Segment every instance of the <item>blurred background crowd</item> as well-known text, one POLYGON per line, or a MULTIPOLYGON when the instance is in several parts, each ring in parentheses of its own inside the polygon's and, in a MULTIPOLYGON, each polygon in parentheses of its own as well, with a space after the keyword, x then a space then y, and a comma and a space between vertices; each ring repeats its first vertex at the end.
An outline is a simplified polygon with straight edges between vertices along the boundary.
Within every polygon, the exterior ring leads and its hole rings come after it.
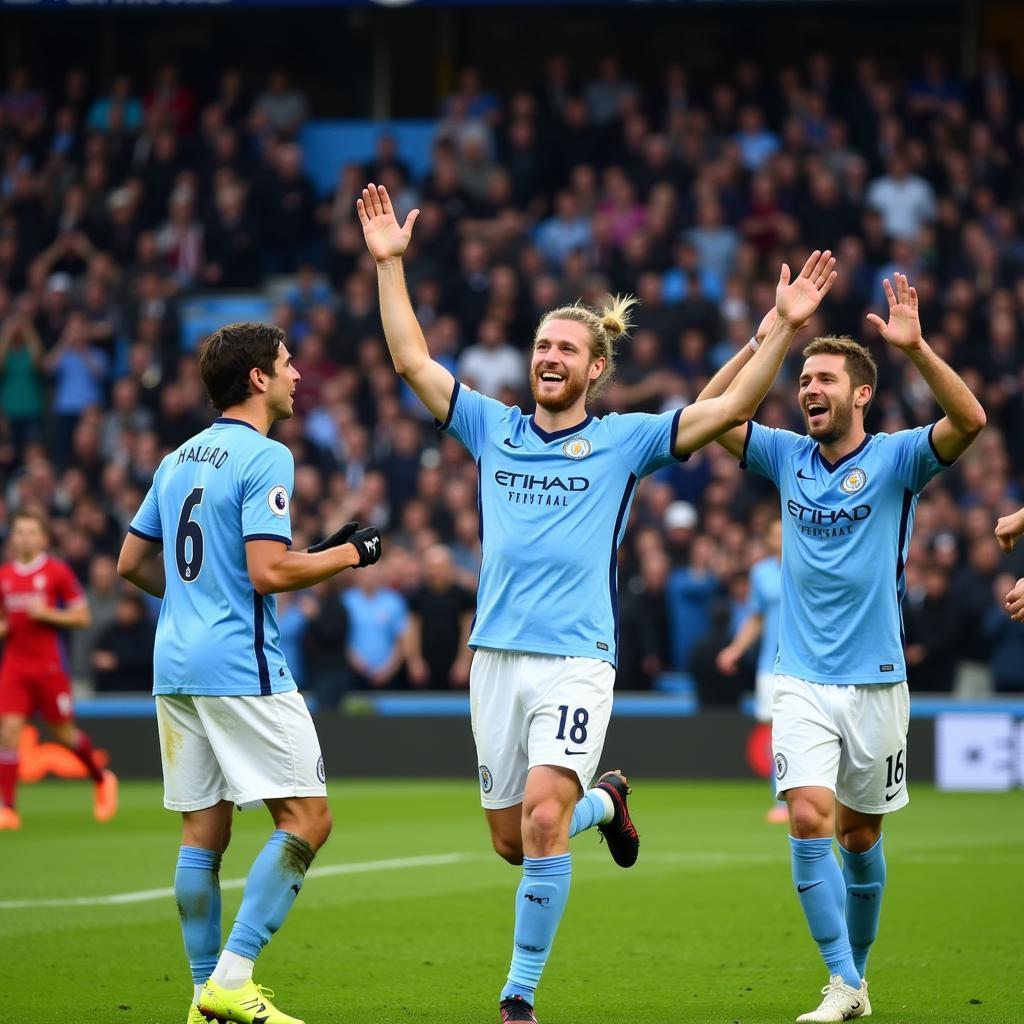
MULTIPOLYGON (((52 522, 52 552, 67 560, 87 587, 95 624, 70 642, 74 678, 102 692, 148 689, 155 608, 117 580, 115 553, 161 457, 213 419, 179 317, 183 297, 205 290, 272 294, 274 320, 287 329, 301 379, 294 418, 274 428, 296 457, 293 534, 298 549, 354 518, 386 531, 381 564, 278 602, 293 672, 328 707, 350 688, 465 688, 479 551, 475 463, 453 439, 441 436, 392 369, 381 334, 374 271, 355 216, 354 199, 367 180, 387 184, 399 214, 422 209, 406 264, 413 301, 432 353, 477 390, 530 408, 525 359, 539 315, 557 304, 629 291, 640 298, 633 335, 620 346, 618 378, 595 411, 659 411, 690 403, 715 369, 748 340, 773 299, 780 263, 800 266, 811 248, 833 248, 841 277, 802 341, 824 333, 849 334, 871 345, 881 372, 868 430, 891 431, 931 422, 940 415, 915 370, 874 336, 863 315, 884 305, 880 280, 900 269, 918 289, 924 335, 982 397, 990 426, 958 465, 928 486, 918 506, 904 610, 911 687, 924 692, 1024 691, 1024 629, 1001 613, 1002 596, 1024 572, 1021 556, 1001 554, 992 533, 996 518, 1023 504, 1024 93, 998 52, 982 53, 978 73, 966 78, 934 52, 897 65, 869 52, 841 62, 821 50, 787 63, 741 59, 710 74, 667 63, 634 82, 613 55, 581 60, 556 52, 512 90, 489 91, 486 73, 467 66, 438 111, 430 167, 417 176, 387 133, 369 164, 343 164, 332 194, 319 194, 307 172, 301 137, 310 102, 281 68, 257 80, 229 68, 207 89, 170 62, 141 79, 120 73, 99 81, 78 67, 44 90, 25 67, 10 68, 0 103, 0 525, 15 506, 42 507, 52 522)), ((714 446, 642 483, 620 558, 621 689, 667 688, 691 679, 704 703, 734 703, 751 685, 754 657, 727 676, 714 663, 749 608, 748 574, 779 511, 775 490, 714 446)), ((802 429, 795 398, 799 345, 758 415, 764 424, 802 429)))

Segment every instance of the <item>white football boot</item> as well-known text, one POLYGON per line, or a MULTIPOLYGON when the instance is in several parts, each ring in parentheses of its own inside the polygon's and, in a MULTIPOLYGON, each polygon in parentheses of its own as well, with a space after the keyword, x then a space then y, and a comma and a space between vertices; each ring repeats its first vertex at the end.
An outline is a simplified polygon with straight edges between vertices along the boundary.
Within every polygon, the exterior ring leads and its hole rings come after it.
POLYGON ((866 982, 862 980, 859 988, 854 988, 845 984, 841 975, 831 975, 829 984, 822 989, 823 999, 818 1008, 796 1018, 797 1024, 834 1024, 870 1015, 871 1011, 866 982))

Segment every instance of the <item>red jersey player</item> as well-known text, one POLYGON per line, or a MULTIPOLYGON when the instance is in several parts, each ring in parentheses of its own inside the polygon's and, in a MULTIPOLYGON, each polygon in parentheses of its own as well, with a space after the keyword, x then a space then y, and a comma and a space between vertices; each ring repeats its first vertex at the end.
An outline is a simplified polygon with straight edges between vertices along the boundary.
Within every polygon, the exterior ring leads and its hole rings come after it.
POLYGON ((20 828, 20 820, 15 808, 20 734, 28 717, 37 711, 59 742, 69 748, 84 764, 95 785, 94 815, 103 822, 113 817, 117 807, 117 780, 113 773, 98 766, 89 737, 74 725, 70 683, 64 664, 58 630, 88 627, 91 613, 79 583, 67 565, 47 555, 48 534, 44 519, 32 511, 18 511, 12 516, 10 542, 14 560, 0 566, 0 636, 6 640, 0 667, 0 830, 20 828))

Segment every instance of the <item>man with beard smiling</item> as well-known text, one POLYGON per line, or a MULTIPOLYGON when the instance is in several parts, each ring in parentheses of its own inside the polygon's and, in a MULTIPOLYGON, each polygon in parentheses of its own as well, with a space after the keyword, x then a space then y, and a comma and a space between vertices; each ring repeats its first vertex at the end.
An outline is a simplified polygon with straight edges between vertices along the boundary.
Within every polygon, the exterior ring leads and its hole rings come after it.
POLYGON ((816 309, 836 278, 831 253, 813 253, 796 280, 784 265, 776 294, 778 316, 751 360, 721 396, 669 413, 589 416, 585 407, 613 373, 615 340, 626 330, 631 299, 615 298, 599 312, 577 304, 546 313, 534 337, 529 377, 537 408, 532 417, 466 388, 430 356, 405 286, 402 261, 418 210, 399 225, 385 189, 369 184, 357 204, 367 246, 377 264, 382 320, 394 366, 438 422, 464 444, 477 462, 483 556, 478 593, 478 612, 469 645, 476 650, 470 677, 472 723, 477 748, 482 802, 496 853, 524 870, 516 898, 512 964, 499 1006, 501 1022, 534 1022, 534 995, 568 897, 571 837, 597 824, 619 866, 630 867, 638 856, 638 838, 627 808, 628 782, 620 772, 607 772, 587 791, 599 760, 611 710, 617 640, 616 556, 639 478, 688 455, 753 414, 778 371, 795 332, 816 309))
MULTIPOLYGON (((906 741, 909 707, 900 605, 905 587, 904 569, 918 496, 928 481, 962 454, 986 424, 985 412, 964 382, 922 339, 916 293, 904 275, 895 274, 895 287, 884 281, 890 320, 867 315, 886 341, 913 361, 946 415, 931 426, 885 434, 866 434, 863 423, 876 386, 877 368, 868 350, 849 338, 817 338, 805 348, 798 397, 808 436, 748 423, 724 434, 717 440, 746 467, 772 480, 780 490, 783 520, 781 613, 772 722, 777 788, 788 803, 793 880, 809 926, 830 974, 820 1007, 797 1018, 798 1022, 844 1021, 871 1013, 864 967, 877 931, 885 875, 881 836, 882 815, 907 805, 906 741), (831 847, 836 833, 844 863, 841 871, 831 847)), ((700 398, 718 395, 749 357, 741 352, 712 379, 700 398)))

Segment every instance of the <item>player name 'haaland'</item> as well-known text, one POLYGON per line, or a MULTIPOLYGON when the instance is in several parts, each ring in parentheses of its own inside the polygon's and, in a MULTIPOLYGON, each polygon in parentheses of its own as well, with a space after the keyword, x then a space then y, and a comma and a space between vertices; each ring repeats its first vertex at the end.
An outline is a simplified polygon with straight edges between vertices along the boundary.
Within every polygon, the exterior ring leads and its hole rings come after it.
POLYGON ((174 465, 178 466, 187 462, 210 463, 214 468, 218 469, 222 467, 229 457, 229 450, 218 447, 193 445, 188 447, 181 447, 174 465))

